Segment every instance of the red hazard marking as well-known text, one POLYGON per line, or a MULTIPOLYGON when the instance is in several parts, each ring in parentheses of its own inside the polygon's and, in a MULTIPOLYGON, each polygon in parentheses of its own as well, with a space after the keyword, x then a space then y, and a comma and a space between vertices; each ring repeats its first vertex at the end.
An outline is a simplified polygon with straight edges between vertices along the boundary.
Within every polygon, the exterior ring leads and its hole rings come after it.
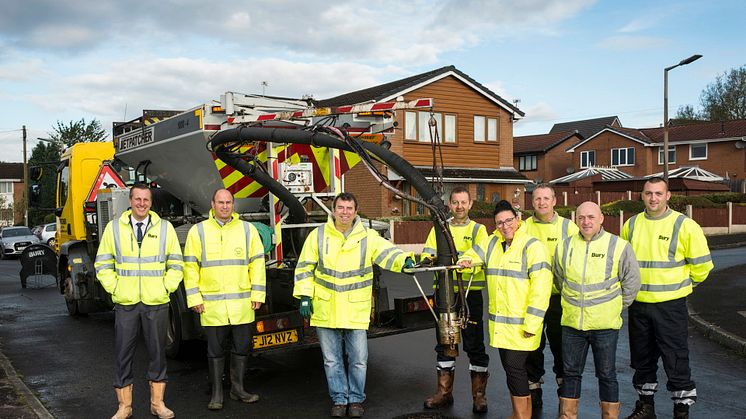
POLYGON ((87 197, 86 202, 95 202, 98 190, 115 187, 123 188, 126 186, 120 177, 108 163, 104 163, 101 167, 96 179, 87 197))

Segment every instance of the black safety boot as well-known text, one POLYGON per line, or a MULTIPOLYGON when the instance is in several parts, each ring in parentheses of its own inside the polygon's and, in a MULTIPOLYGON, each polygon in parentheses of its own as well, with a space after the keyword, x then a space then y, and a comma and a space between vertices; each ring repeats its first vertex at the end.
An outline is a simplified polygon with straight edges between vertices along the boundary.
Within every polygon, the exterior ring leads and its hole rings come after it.
POLYGON ((641 397, 641 399, 636 402, 634 411, 625 419, 656 419, 653 397, 641 397))
POLYGON ((675 403, 674 405, 673 412, 673 418, 676 419, 688 419, 689 417, 689 408, 690 406, 686 404, 675 403))

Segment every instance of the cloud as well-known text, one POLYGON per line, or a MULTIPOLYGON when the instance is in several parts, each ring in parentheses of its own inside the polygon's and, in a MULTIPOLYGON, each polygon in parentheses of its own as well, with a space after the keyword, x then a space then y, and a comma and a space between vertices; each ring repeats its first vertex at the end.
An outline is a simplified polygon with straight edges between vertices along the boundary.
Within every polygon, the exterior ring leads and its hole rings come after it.
POLYGON ((667 44, 671 41, 664 38, 648 36, 612 36, 604 39, 599 42, 599 47, 614 50, 634 50, 659 48, 667 44))
POLYGON ((616 31, 622 33, 630 33, 639 32, 653 27, 661 20, 662 16, 659 14, 652 14, 635 18, 616 31))

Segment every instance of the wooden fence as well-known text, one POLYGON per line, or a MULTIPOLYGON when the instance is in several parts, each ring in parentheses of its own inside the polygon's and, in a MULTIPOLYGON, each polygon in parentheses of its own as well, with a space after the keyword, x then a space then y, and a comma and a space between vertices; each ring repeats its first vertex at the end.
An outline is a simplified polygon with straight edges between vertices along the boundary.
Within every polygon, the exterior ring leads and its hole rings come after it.
MULTIPOLYGON (((735 204, 728 202, 726 208, 695 208, 687 206, 686 214, 701 226, 706 235, 730 234, 746 232, 746 204, 735 204)), ((432 226, 432 221, 390 221, 390 227, 391 237, 393 242, 400 245, 407 245, 408 250, 420 251, 432 226)), ((618 235, 624 222, 635 214, 622 212, 616 216, 605 215, 603 225, 605 230, 618 235)), ((494 219, 488 218, 474 220, 485 225, 490 233, 495 230, 494 219)), ((574 218, 574 211, 571 217, 574 218)))

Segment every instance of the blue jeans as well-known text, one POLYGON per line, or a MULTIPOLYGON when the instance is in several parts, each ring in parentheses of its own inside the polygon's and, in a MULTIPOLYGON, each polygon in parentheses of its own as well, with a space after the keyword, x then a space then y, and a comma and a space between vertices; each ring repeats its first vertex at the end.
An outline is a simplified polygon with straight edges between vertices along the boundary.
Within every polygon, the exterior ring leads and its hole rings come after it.
POLYGON ((317 334, 321 347, 330 397, 335 405, 346 405, 352 403, 362 403, 365 399, 364 391, 366 378, 368 350, 367 343, 367 331, 360 329, 334 329, 317 327, 317 334), (347 356, 348 371, 345 371, 345 365, 343 355, 346 350, 347 356))
POLYGON ((615 369, 617 344, 619 331, 612 329, 584 331, 580 331, 570 327, 562 326, 562 342, 564 373, 564 383, 561 387, 560 397, 578 399, 581 393, 581 381, 589 346, 592 348, 595 368, 599 384, 599 396, 601 401, 608 402, 619 402, 619 388, 615 369))

